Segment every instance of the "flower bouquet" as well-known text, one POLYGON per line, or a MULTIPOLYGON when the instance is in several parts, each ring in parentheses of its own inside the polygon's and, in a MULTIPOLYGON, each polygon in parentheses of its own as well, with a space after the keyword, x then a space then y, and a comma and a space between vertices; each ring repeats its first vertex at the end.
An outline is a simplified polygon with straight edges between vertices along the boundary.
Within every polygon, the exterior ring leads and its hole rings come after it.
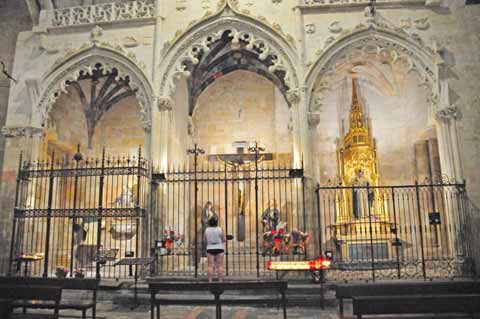
POLYGON ((64 278, 68 275, 69 271, 67 268, 59 267, 57 267, 56 270, 55 274, 57 278, 64 278))
POLYGON ((85 276, 84 271, 83 273, 83 269, 79 268, 77 268, 74 273, 74 277, 77 278, 84 278, 85 276))

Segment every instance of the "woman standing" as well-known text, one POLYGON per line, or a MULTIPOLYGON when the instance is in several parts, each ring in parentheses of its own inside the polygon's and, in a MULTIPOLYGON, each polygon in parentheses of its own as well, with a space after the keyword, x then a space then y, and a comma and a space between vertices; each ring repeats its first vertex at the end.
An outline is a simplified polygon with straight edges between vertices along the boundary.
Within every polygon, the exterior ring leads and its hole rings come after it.
POLYGON ((222 282, 224 277, 223 266, 224 252, 225 248, 226 236, 222 229, 218 225, 218 219, 216 216, 212 216, 208 221, 208 227, 205 231, 204 236, 204 240, 206 243, 206 248, 208 259, 208 280, 211 284, 215 268, 216 269, 218 276, 219 281, 222 282))

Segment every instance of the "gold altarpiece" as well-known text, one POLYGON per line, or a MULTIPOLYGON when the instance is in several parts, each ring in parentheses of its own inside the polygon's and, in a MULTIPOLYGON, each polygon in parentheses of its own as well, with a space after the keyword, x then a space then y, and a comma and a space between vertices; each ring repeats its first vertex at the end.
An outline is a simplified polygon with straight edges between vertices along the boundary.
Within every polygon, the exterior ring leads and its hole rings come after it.
POLYGON ((353 77, 352 86, 352 99, 349 120, 349 129, 346 135, 337 141, 337 152, 338 172, 342 185, 336 195, 336 217, 335 224, 331 225, 339 252, 344 260, 364 259, 369 260, 373 252, 376 259, 387 259, 391 254, 391 233, 387 200, 378 188, 379 184, 379 177, 376 142, 372 135, 371 121, 365 116, 364 109, 359 99, 357 91, 357 81, 353 77))

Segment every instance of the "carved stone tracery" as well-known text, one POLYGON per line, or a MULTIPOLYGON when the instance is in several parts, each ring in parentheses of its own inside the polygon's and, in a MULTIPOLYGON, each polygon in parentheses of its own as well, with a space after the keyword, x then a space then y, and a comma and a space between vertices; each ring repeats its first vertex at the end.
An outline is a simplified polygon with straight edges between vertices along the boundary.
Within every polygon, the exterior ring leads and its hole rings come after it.
POLYGON ((201 58, 210 51, 212 44, 219 40, 224 33, 228 32, 232 46, 241 42, 246 43, 246 49, 258 55, 258 60, 264 60, 268 57, 273 62, 267 70, 272 73, 278 71, 284 72, 283 81, 288 88, 293 89, 299 86, 294 65, 296 56, 289 43, 283 37, 276 34, 276 30, 269 28, 259 28, 263 23, 239 12, 236 8, 236 2, 223 1, 218 13, 207 17, 202 21, 191 26, 189 31, 179 36, 173 45, 168 45, 164 48, 165 58, 161 65, 161 70, 162 77, 159 90, 161 96, 171 97, 175 91, 177 79, 190 76, 192 68, 199 63, 201 58))
POLYGON ((433 92, 438 93, 438 68, 443 62, 437 52, 427 47, 419 40, 407 34, 399 29, 395 29, 388 25, 374 20, 370 27, 360 24, 351 32, 343 32, 337 39, 333 39, 326 44, 324 50, 317 52, 320 56, 316 63, 309 70, 306 81, 310 92, 315 88, 315 95, 311 97, 310 112, 316 112, 316 105, 321 105, 326 92, 331 88, 333 79, 338 72, 339 65, 367 59, 373 54, 391 63, 404 63, 407 73, 414 71, 420 75, 422 84, 431 86, 433 92))
POLYGON ((100 64, 104 75, 116 73, 115 81, 119 81, 128 79, 129 86, 131 90, 136 92, 135 96, 140 106, 142 120, 145 128, 148 129, 151 125, 151 110, 153 94, 153 90, 149 81, 142 71, 138 69, 135 62, 130 58, 120 54, 111 49, 92 45, 75 54, 68 56, 65 60, 55 64, 53 70, 43 77, 45 86, 41 88, 40 100, 38 102, 38 117, 35 122, 40 126, 44 126, 48 118, 53 105, 62 93, 67 93, 67 87, 73 82, 77 82, 82 75, 93 75, 95 69, 100 64))

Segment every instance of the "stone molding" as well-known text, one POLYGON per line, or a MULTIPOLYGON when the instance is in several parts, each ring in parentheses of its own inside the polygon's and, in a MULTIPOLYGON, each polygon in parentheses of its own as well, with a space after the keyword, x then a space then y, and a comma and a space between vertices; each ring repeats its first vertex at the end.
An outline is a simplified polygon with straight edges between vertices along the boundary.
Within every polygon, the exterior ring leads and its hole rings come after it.
POLYGON ((48 118, 52 107, 62 93, 67 93, 68 82, 77 81, 82 73, 92 74, 96 64, 100 63, 105 74, 110 74, 115 68, 118 72, 117 79, 122 79, 129 78, 129 84, 132 90, 137 90, 136 97, 140 106, 143 124, 146 129, 151 126, 151 113, 153 90, 149 80, 146 76, 137 66, 136 62, 131 58, 120 53, 109 47, 97 45, 93 43, 75 54, 69 56, 59 63, 56 63, 53 69, 43 77, 41 83, 46 83, 41 89, 40 99, 37 104, 40 115, 38 121, 40 126, 45 124, 48 118))
POLYGON ((6 126, 1 129, 1 131, 2 135, 7 138, 26 137, 39 137, 43 136, 44 130, 44 129, 40 127, 24 126, 6 126))
POLYGON ((78 6, 53 10, 45 11, 45 18, 40 20, 44 20, 49 27, 66 27, 82 25, 100 24, 104 23, 121 22, 135 20, 142 20, 155 18, 155 0, 135 0, 123 3, 108 3, 84 6, 78 6))
POLYGON ((268 26, 264 22, 257 20, 250 16, 239 12, 236 6, 236 1, 230 0, 221 2, 219 11, 215 14, 207 14, 202 21, 195 23, 185 32, 178 35, 164 46, 162 54, 164 58, 159 65, 161 77, 159 91, 160 95, 172 97, 176 88, 176 80, 183 77, 189 77, 190 75, 187 65, 198 65, 201 54, 210 50, 209 45, 219 39, 224 32, 229 31, 232 38, 232 43, 237 43, 241 40, 247 43, 246 49, 255 53, 259 50, 258 56, 261 61, 269 56, 274 56, 273 64, 269 68, 270 73, 279 70, 285 71, 285 84, 291 89, 298 87, 298 80, 297 73, 295 68, 297 57, 292 44, 277 30, 268 26))
MULTIPOLYGON (((331 11, 340 10, 345 10, 346 8, 350 8, 363 7, 369 4, 371 0, 302 0, 300 5, 296 7, 305 10, 310 10, 314 9, 318 10, 322 9, 331 11)), ((426 6, 430 7, 435 6, 441 6, 442 0, 376 0, 376 6, 380 8, 394 8, 410 6, 426 6)))

